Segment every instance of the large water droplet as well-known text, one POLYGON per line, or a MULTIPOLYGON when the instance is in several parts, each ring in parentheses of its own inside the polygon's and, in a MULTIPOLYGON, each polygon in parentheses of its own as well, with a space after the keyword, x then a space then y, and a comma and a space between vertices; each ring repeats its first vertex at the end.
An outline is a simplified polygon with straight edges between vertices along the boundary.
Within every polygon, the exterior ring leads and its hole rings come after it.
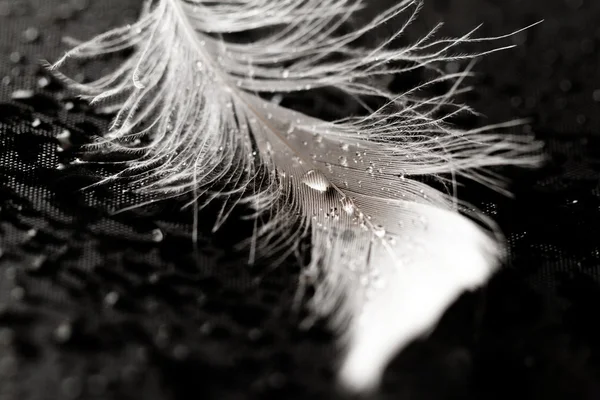
POLYGON ((306 185, 311 188, 320 192, 325 192, 330 187, 330 183, 328 179, 320 171, 314 170, 308 170, 303 176, 301 181, 306 185))

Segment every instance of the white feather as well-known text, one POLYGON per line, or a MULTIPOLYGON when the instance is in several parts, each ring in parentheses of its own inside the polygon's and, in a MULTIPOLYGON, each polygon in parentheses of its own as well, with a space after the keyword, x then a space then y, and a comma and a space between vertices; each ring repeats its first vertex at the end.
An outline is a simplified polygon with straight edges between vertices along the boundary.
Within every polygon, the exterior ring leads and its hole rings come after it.
POLYGON ((285 256, 298 248, 299 241, 308 236, 312 239, 311 261, 304 273, 316 279, 316 293, 310 302, 317 315, 328 315, 346 351, 339 372, 343 384, 353 391, 374 389, 388 360, 414 338, 430 329, 462 291, 482 285, 498 264, 501 242, 457 212, 457 200, 413 178, 421 176, 463 176, 491 186, 502 182, 484 167, 503 165, 529 165, 537 160, 530 154, 538 147, 528 139, 490 134, 491 127, 467 131, 450 126, 437 114, 442 106, 453 107, 453 114, 470 111, 466 106, 452 102, 469 70, 451 75, 438 68, 440 62, 472 58, 483 54, 459 54, 453 51, 460 44, 488 40, 471 38, 473 31, 458 39, 433 39, 438 26, 418 42, 395 50, 388 45, 405 31, 421 7, 421 1, 403 0, 363 26, 338 34, 340 25, 346 26, 353 13, 366 6, 363 0, 148 0, 138 23, 108 32, 74 48, 52 67, 56 69, 69 58, 90 58, 133 48, 133 54, 114 71, 89 84, 70 84, 94 103, 104 101, 120 109, 106 138, 95 145, 109 150, 138 152, 141 157, 128 164, 127 174, 138 176, 138 187, 171 195, 193 192, 194 200, 220 197, 224 202, 215 226, 216 230, 238 202, 253 206, 258 225, 251 242, 253 254, 285 256), (385 99, 386 105, 364 117, 353 117, 330 123, 280 107, 257 96, 256 92, 291 92, 331 86, 355 98, 368 95, 385 99), (373 78, 404 72, 425 67, 433 77, 415 89, 399 94, 391 93, 373 78), (404 13, 409 17, 394 36, 373 48, 358 47, 357 40, 383 23, 391 23, 404 13), (419 99, 417 90, 442 80, 456 83, 445 95, 419 99), (229 34, 261 29, 262 37, 253 41, 228 40, 229 34), (140 137, 148 138, 147 145, 135 147, 130 143, 140 137))

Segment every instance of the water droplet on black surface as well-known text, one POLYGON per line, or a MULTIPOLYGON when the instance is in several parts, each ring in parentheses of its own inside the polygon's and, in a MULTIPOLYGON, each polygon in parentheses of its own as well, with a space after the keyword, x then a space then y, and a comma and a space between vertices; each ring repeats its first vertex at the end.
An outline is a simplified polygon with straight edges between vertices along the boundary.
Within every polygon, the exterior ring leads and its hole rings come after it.
POLYGON ((69 322, 63 322, 58 326, 54 332, 54 337, 56 341, 60 343, 64 343, 68 342, 71 338, 73 333, 72 326, 69 322))
POLYGON ((22 54, 16 51, 10 54, 9 58, 12 63, 17 64, 21 63, 23 61, 23 57, 22 54))
POLYGON ((71 133, 69 130, 65 129, 55 137, 58 140, 60 148, 64 151, 64 150, 68 150, 72 145, 71 140, 71 133))
POLYGON ((32 43, 38 41, 40 37, 40 33, 38 29, 34 27, 28 27, 23 33, 23 38, 26 43, 32 43))
POLYGON ((14 100, 20 100, 29 99, 33 97, 35 93, 31 90, 16 90, 11 94, 11 98, 14 100))
POLYGON ((69 3, 61 3, 55 7, 54 16, 55 14, 56 19, 65 21, 70 19, 74 17, 75 11, 69 3))
POLYGON ((108 293, 107 293, 104 299, 104 303, 108 306, 110 307, 114 307, 117 303, 120 297, 118 293, 113 291, 108 293))
POLYGON ((164 239, 164 235, 162 231, 158 228, 157 228, 153 230, 152 231, 152 240, 155 242, 160 242, 164 239))

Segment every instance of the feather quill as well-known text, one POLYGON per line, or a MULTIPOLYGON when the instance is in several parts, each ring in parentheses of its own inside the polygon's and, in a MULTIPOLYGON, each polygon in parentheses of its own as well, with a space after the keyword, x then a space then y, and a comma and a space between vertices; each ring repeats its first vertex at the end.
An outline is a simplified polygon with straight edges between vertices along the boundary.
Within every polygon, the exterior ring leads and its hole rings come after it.
POLYGON ((460 214, 456 198, 419 181, 419 177, 463 176, 499 188, 503 182, 486 168, 501 165, 532 165, 537 145, 528 139, 490 133, 496 126, 464 131, 449 125, 439 114, 441 107, 452 107, 451 115, 471 111, 453 100, 463 89, 459 87, 469 72, 447 73, 437 67, 442 62, 473 58, 502 48, 481 53, 461 54, 455 49, 462 44, 503 38, 473 39, 474 30, 457 39, 435 39, 439 25, 415 43, 398 49, 389 45, 405 32, 423 4, 419 0, 403 0, 357 28, 340 30, 367 3, 362 0, 148 0, 137 23, 110 31, 73 48, 51 68, 55 70, 70 58, 85 59, 127 50, 133 52, 118 68, 92 82, 81 84, 55 72, 92 103, 104 102, 118 111, 107 135, 93 146, 104 150, 132 152, 139 155, 125 170, 146 190, 172 195, 193 193, 194 200, 221 197, 223 205, 214 228, 218 228, 238 203, 250 205, 258 222, 251 242, 253 255, 290 254, 308 236, 312 243, 311 260, 304 273, 315 282, 316 292, 310 301, 316 315, 327 315, 345 350, 339 368, 342 385, 355 392, 375 389, 390 358, 415 338, 431 329, 445 310, 462 292, 482 285, 498 265, 502 242, 492 223, 479 216, 486 229, 460 214), (375 96, 386 103, 369 114, 328 122, 287 109, 257 96, 261 93, 302 91, 331 86, 352 97, 375 96), (397 95, 378 83, 377 78, 421 68, 427 69, 433 78, 414 89, 397 95), (381 25, 395 20, 400 16, 408 16, 391 38, 367 49, 357 41, 381 25), (445 94, 419 99, 418 90, 439 82, 455 82, 445 94), (255 41, 232 40, 232 34, 261 31, 255 41), (132 145, 139 137, 147 140, 141 145, 132 145))

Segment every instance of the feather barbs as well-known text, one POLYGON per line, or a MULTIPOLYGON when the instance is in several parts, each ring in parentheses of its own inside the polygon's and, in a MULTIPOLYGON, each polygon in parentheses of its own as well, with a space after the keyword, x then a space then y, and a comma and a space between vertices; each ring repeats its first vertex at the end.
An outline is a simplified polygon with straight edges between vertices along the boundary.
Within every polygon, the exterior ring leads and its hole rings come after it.
POLYGON ((436 67, 439 63, 476 57, 513 46, 471 54, 452 53, 458 45, 494 39, 472 39, 474 30, 457 39, 434 39, 439 26, 411 45, 395 49, 389 44, 404 33, 421 8, 422 1, 402 0, 360 27, 349 28, 349 18, 366 4, 361 0, 231 0, 224 2, 204 0, 148 0, 138 23, 118 28, 76 46, 52 67, 58 69, 69 57, 85 59, 133 49, 132 55, 112 72, 90 83, 67 82, 94 103, 105 102, 119 109, 107 135, 93 146, 114 151, 136 151, 142 155, 129 163, 125 174, 138 179, 144 190, 174 195, 191 192, 195 198, 223 199, 215 229, 240 202, 250 205, 261 222, 251 240, 254 255, 290 254, 307 235, 312 243, 309 271, 321 271, 311 306, 315 313, 328 316, 346 351, 339 374, 347 388, 359 391, 374 388, 393 354, 435 324, 448 305, 462 292, 482 284, 498 265, 501 244, 491 234, 457 212, 457 199, 414 178, 424 176, 443 179, 443 175, 460 175, 494 187, 503 183, 488 167, 535 164, 538 145, 527 138, 489 134, 493 127, 463 130, 446 123, 449 116, 470 111, 469 107, 453 102, 470 70, 449 74, 436 67), (288 93, 332 86, 351 98, 376 97, 384 104, 364 116, 353 116, 332 123, 291 110, 260 97, 257 93, 288 93), (377 78, 421 69, 427 69, 434 77, 411 90, 398 94, 377 83, 377 78), (394 36, 368 49, 357 43, 364 35, 404 14, 409 14, 394 36), (442 82, 455 82, 445 94, 420 98, 417 90, 442 82), (232 40, 230 34, 250 31, 257 35, 255 40, 232 40), (132 149, 130 141, 145 137, 145 143, 132 149), (440 117, 442 107, 452 110, 440 117))

